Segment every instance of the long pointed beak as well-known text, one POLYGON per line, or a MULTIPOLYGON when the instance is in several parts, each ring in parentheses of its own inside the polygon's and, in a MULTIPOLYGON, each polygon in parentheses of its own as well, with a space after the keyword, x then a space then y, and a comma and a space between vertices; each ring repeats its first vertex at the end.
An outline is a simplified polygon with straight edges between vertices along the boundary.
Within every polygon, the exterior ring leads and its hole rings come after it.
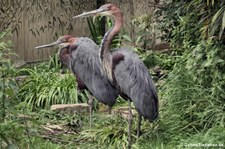
POLYGON ((72 17, 74 18, 87 17, 92 16, 99 15, 104 12, 108 10, 102 9, 104 8, 100 8, 92 11, 86 12, 85 12, 79 15, 72 17))
POLYGON ((46 48, 55 46, 60 44, 62 42, 58 41, 54 41, 56 42, 53 42, 49 44, 39 46, 35 47, 37 49, 46 48))

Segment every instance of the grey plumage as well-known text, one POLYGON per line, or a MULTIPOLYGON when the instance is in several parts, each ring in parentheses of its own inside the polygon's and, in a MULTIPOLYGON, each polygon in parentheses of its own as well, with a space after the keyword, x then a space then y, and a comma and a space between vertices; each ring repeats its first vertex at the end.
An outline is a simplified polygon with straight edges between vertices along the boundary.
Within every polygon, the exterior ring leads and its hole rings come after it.
POLYGON ((109 106, 109 111, 116 102, 116 99, 118 95, 118 91, 110 83, 106 76, 102 72, 102 68, 98 54, 99 52, 99 48, 91 39, 87 38, 77 38, 70 35, 64 35, 57 40, 51 43, 35 47, 36 49, 51 47, 58 45, 62 46, 59 52, 60 61, 68 67, 74 74, 76 78, 78 85, 78 90, 88 90, 92 95, 92 96, 88 95, 89 100, 88 100, 90 115, 90 128, 92 125, 92 113, 93 95, 98 101, 105 104, 109 106))
POLYGON ((107 105, 111 107, 115 104, 118 93, 116 89, 110 83, 107 78, 107 77, 102 74, 102 67, 99 60, 98 54, 99 50, 99 46, 96 45, 92 40, 88 38, 82 37, 83 38, 79 38, 75 45, 78 48, 71 49, 71 60, 72 58, 71 65, 71 70, 77 75, 78 75, 81 80, 85 85, 91 93, 98 101, 107 105))
POLYGON ((135 107, 140 115, 152 122, 152 121, 156 119, 158 115, 158 98, 155 86, 151 77, 150 73, 149 73, 147 68, 144 64, 139 58, 138 55, 126 48, 119 48, 111 54, 113 57, 119 54, 120 54, 124 55, 124 59, 118 63, 115 67, 114 72, 115 80, 120 91, 126 95, 129 99, 133 101, 135 107))

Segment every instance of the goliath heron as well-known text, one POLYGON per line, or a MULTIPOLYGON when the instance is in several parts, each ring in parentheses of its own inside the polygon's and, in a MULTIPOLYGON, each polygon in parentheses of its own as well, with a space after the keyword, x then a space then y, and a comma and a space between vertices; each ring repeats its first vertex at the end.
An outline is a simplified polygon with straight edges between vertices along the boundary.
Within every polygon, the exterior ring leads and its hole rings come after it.
MULTIPOLYGON (((38 46, 36 47, 37 49, 50 47, 58 45, 62 46, 60 50, 59 51, 59 56, 61 61, 72 71, 76 78, 78 85, 78 89, 82 90, 86 89, 87 90, 100 102, 109 106, 109 110, 111 110, 111 107, 116 103, 116 99, 118 95, 118 91, 115 88, 103 74, 102 76, 102 67, 99 60, 98 56, 99 46, 96 45, 91 39, 83 37, 79 38, 76 38, 70 35, 64 35, 54 42, 49 44, 38 46)), ((90 112, 90 126, 92 126, 92 105, 93 101, 92 96, 88 96, 89 100, 90 112)))
POLYGON ((158 116, 158 98, 156 88, 154 84, 151 76, 147 68, 144 64, 139 58, 138 55, 131 51, 127 48, 120 48, 111 50, 114 52, 110 52, 110 48, 113 39, 119 32, 123 24, 123 19, 122 14, 119 8, 113 4, 104 4, 99 9, 91 11, 76 16, 72 18, 76 18, 101 15, 102 16, 108 16, 113 17, 115 22, 114 26, 107 31, 104 36, 100 46, 99 54, 99 58, 102 65, 105 73, 110 81, 119 91, 121 96, 126 99, 129 103, 129 118, 128 141, 129 143, 128 146, 129 149, 131 145, 131 126, 132 122, 131 103, 129 102, 133 101, 135 107, 139 115, 138 118, 137 136, 141 135, 140 134, 141 121, 142 117, 149 120, 151 122, 155 120, 158 116))

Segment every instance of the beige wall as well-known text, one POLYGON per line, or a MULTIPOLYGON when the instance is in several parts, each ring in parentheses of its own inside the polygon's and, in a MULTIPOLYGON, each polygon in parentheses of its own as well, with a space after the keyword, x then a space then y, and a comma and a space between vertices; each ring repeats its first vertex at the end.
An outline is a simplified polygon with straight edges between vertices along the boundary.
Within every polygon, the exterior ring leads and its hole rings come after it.
POLYGON ((13 30, 12 35, 13 51, 19 55, 11 59, 18 62, 24 61, 29 62, 47 60, 49 57, 56 49, 38 49, 33 48, 38 45, 49 43, 55 40, 60 36, 66 34, 71 34, 77 36, 83 36, 87 35, 88 28, 85 20, 76 19, 70 19, 75 15, 81 13, 85 10, 91 10, 96 8, 96 4, 94 0, 63 0, 64 4, 61 3, 60 0, 14 0, 6 1, 0 0, 0 29, 1 31, 9 27, 13 30))
MULTIPOLYGON (((20 56, 11 58, 17 62, 30 62, 47 60, 57 49, 35 49, 34 47, 38 45, 49 43, 55 40, 60 36, 66 34, 71 34, 77 36, 89 36, 89 32, 85 18, 84 20, 76 19, 70 19, 75 15, 82 13, 84 11, 92 10, 96 8, 96 0, 63 0, 64 4, 59 0, 12 0, 8 1, 0 0, 0 30, 10 27, 13 31, 12 37, 13 45, 13 52, 15 52, 20 56)), ((153 12, 154 8, 148 5, 154 0, 106 0, 106 2, 111 2, 117 4, 121 9, 124 15, 125 21, 125 27, 132 38, 135 34, 135 30, 131 23, 131 19, 132 19, 145 13, 149 14, 153 12)))

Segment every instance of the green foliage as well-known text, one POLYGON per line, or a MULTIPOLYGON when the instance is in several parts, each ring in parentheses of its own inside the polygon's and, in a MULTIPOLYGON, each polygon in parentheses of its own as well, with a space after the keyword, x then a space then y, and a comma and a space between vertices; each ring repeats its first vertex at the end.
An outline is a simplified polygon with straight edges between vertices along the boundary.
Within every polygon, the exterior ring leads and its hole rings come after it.
POLYGON ((132 23, 137 29, 136 33, 134 39, 135 37, 135 46, 140 47, 145 50, 151 48, 152 44, 153 46, 154 27, 153 23, 154 19, 152 16, 154 14, 144 14, 139 17, 132 19, 132 23))
POLYGON ((59 55, 60 54, 56 53, 54 55, 50 57, 48 64, 48 69, 55 72, 59 72, 63 65, 62 64, 59 59, 59 55))
MULTIPOLYGON (((142 126, 142 136, 136 141, 135 132, 137 121, 135 117, 133 121, 132 136, 133 143, 132 148, 142 149, 153 148, 151 149, 183 148, 183 145, 191 143, 215 143, 219 144, 224 143, 224 133, 225 118, 224 114, 225 104, 225 81, 224 29, 224 2, 219 3, 213 0, 201 1, 191 1, 183 3, 177 0, 168 3, 161 12, 158 12, 162 18, 157 26, 161 27, 163 39, 171 43, 172 53, 170 54, 155 53, 150 51, 146 52, 144 50, 149 48, 145 43, 151 39, 146 36, 151 29, 151 16, 137 18, 134 22, 139 28, 140 34, 132 40, 128 36, 124 36, 123 40, 127 39, 136 48, 140 48, 136 51, 148 67, 152 67, 156 65, 171 71, 166 78, 163 78, 163 85, 159 87, 160 107, 160 119, 151 125, 148 121, 143 121, 142 126), (149 23, 147 18, 150 18, 149 23)), ((74 76, 67 74, 62 76, 57 73, 60 69, 57 57, 51 59, 50 63, 35 67, 32 69, 22 69, 16 74, 25 74, 29 76, 22 85, 17 95, 16 83, 13 79, 11 63, 8 59, 1 59, 0 61, 1 73, 1 77, 0 84, 1 88, 0 95, 4 111, 4 121, 0 125, 0 135, 1 147, 35 148, 37 145, 42 148, 126 148, 127 144, 127 120, 115 115, 101 114, 95 111, 93 114, 93 127, 89 128, 89 120, 87 114, 69 115, 57 113, 45 110, 38 110, 39 107, 48 107, 52 104, 57 103, 73 103, 86 102, 87 99, 86 94, 77 94, 74 76), (63 133, 48 131, 45 126, 48 125, 67 126, 63 133), (11 101, 22 102, 16 106, 12 105, 11 101), (35 109, 35 113, 30 112, 35 109)), ((96 25, 92 29, 93 38, 99 44, 101 40, 101 32, 96 25)), ((0 42, 0 49, 9 49, 7 42, 0 42)), ((118 100, 116 107, 127 103, 122 100, 118 100)), ((5 58, 0 52, 1 58, 5 58)), ((88 23, 91 25, 91 19, 88 23)))
POLYGON ((168 4, 163 10, 159 11, 163 18, 160 22, 163 35, 163 39, 170 42, 173 51, 170 59, 174 59, 172 63, 174 64, 172 71, 169 74, 163 85, 160 89, 161 97, 161 118, 159 122, 160 130, 159 136, 162 137, 166 144, 169 143, 175 146, 191 143, 224 143, 221 139, 225 136, 218 132, 225 128, 224 114, 225 104, 224 100, 225 96, 224 76, 225 70, 224 43, 222 39, 224 38, 222 23, 223 14, 225 2, 217 3, 213 3, 213 1, 195 1, 183 2, 185 3, 174 1, 168 3, 168 4))
POLYGON ((221 148, 224 148, 221 146, 225 144, 222 143, 224 143, 225 131, 224 127, 218 126, 210 128, 205 132, 203 132, 193 135, 194 136, 187 138, 189 139, 184 139, 182 140, 183 144, 189 144, 190 142, 194 143, 198 144, 197 143, 201 142, 203 144, 216 144, 220 145, 221 148))
POLYGON ((165 127, 165 132, 170 134, 171 140, 176 141, 181 137, 187 137, 202 131, 206 131, 210 128, 214 126, 220 125, 224 126, 224 116, 223 112, 224 108, 224 103, 217 98, 217 99, 212 96, 208 89, 205 88, 196 82, 193 77, 192 74, 182 67, 179 67, 179 69, 176 67, 169 75, 168 79, 165 85, 162 89, 163 94, 162 95, 162 101, 163 105, 161 117, 163 123, 162 126, 165 127))
POLYGON ((187 16, 184 11, 183 4, 184 3, 172 3, 168 4, 168 7, 164 7, 164 9, 160 10, 156 13, 158 15, 155 17, 160 18, 161 15, 163 18, 162 20, 158 20, 159 24, 158 26, 162 33, 161 38, 163 40, 169 42, 171 46, 173 51, 172 55, 182 55, 182 54, 185 50, 189 50, 191 48, 200 41, 199 37, 201 34, 199 31, 203 23, 199 21, 199 19, 195 12, 191 11, 190 11, 187 16))
POLYGON ((53 104, 74 103, 78 103, 82 101, 80 100, 79 102, 76 87, 75 78, 73 75, 69 74, 61 75, 57 73, 49 72, 44 71, 40 73, 38 73, 34 70, 30 69, 21 69, 20 72, 25 72, 29 74, 29 76, 25 81, 21 87, 18 94, 19 98, 20 98, 27 102, 32 108, 43 107, 48 107, 53 104))
POLYGON ((0 74, 1 78, 4 77, 8 76, 9 74, 13 73, 13 69, 11 59, 10 61, 10 56, 14 55, 15 54, 11 53, 11 48, 10 50, 11 45, 11 41, 3 40, 10 35, 9 31, 7 30, 3 32, 0 32, 0 74))
POLYGON ((152 48, 152 47, 154 43, 154 23, 153 24, 154 18, 149 14, 144 14, 139 17, 135 17, 135 18, 131 20, 132 25, 135 26, 136 31, 135 32, 132 38, 126 34, 124 34, 123 33, 122 38, 125 42, 125 44, 126 44, 130 43, 133 48, 134 46, 134 51, 137 52, 142 52, 152 48))
POLYGON ((17 91, 18 91, 17 82, 15 82, 14 77, 15 73, 14 72, 15 70, 9 57, 15 54, 11 53, 10 46, 11 48, 11 42, 9 41, 4 40, 6 37, 10 35, 8 30, 3 32, 0 32, 0 107, 1 105, 0 112, 1 116, 0 121, 0 146, 1 148, 6 147, 10 148, 15 148, 18 146, 14 143, 19 140, 21 139, 18 137, 22 131, 24 131, 25 125, 18 125, 18 123, 12 118, 16 112, 14 114, 13 108, 16 103, 18 103, 18 101, 13 101, 15 100, 17 91))
POLYGON ((0 143, 1 148, 8 148, 12 147, 19 148, 48 148, 52 149, 59 148, 71 148, 75 145, 73 141, 76 137, 75 133, 77 130, 80 131, 81 127, 80 123, 84 120, 87 124, 87 120, 82 117, 82 115, 68 115, 50 111, 40 110, 33 113, 28 105, 24 102, 14 106, 14 110, 10 110, 7 114, 6 121, 0 124, 0 130, 1 130, 0 134, 1 144, 0 143), (51 129, 50 130, 51 126, 57 126, 57 132, 55 129, 51 129), (63 131, 68 131, 73 134, 70 134, 63 131), (47 127, 50 126, 50 128, 47 127), (64 127, 61 126, 66 126, 64 127))
MULTIPOLYGON (((223 41, 220 40, 219 35, 224 30, 214 30, 215 24, 215 20, 219 20, 216 22, 221 22, 222 18, 217 14, 223 10, 221 10, 225 4, 224 2, 220 3, 221 4, 211 2, 196 1, 186 2, 185 4, 176 2, 172 2, 167 5, 170 7, 165 7, 161 14, 167 19, 162 22, 162 30, 164 30, 169 26, 174 26, 169 31, 167 28, 167 34, 163 37, 170 42, 172 48, 173 47, 173 56, 181 55, 178 57, 174 57, 175 62, 184 61, 183 65, 191 72, 196 81, 206 88, 210 88, 209 90, 218 98, 224 98, 224 83, 223 79, 224 69, 224 57, 223 50, 224 46, 223 41), (175 11, 175 15, 171 16, 171 11, 175 11), (204 11, 207 7, 208 11, 204 11), (213 31, 213 35, 209 33, 213 31), (206 28, 204 31, 201 29, 206 28)), ((221 26, 221 24, 217 23, 217 27, 221 26)), ((221 40, 223 37, 221 35, 221 40)))
POLYGON ((22 138, 21 139, 21 134, 23 133, 25 129, 25 125, 23 124, 18 124, 18 122, 16 120, 10 119, 2 123, 0 123, 0 128, 1 132, 0 134, 1 142, 1 147, 3 147, 2 145, 5 144, 5 146, 9 146, 7 147, 14 145, 12 146, 16 146, 17 142, 20 142, 22 138))
POLYGON ((91 37, 96 44, 100 45, 103 34, 104 36, 104 31, 101 24, 101 19, 103 19, 103 17, 99 17, 95 18, 91 17, 88 17, 87 20, 88 25, 91 35, 91 37))
POLYGON ((225 75, 224 77, 225 71, 225 62, 224 47, 225 47, 223 44, 210 40, 199 43, 192 51, 187 53, 186 67, 188 71, 192 72, 194 78, 196 82, 198 82, 203 86, 209 89, 209 90, 216 99, 224 99, 225 97, 225 75))
POLYGON ((1 134, 0 132, 1 143, 1 147, 4 148, 19 148, 19 144, 26 144, 24 145, 31 144, 31 141, 32 143, 30 136, 32 131, 35 131, 35 129, 28 129, 28 128, 31 123, 28 123, 28 121, 33 123, 32 118, 29 116, 24 114, 32 113, 31 112, 29 106, 25 103, 22 102, 22 103, 17 102, 17 104, 10 104, 6 111, 7 115, 6 113, 5 121, 1 123, 0 124, 1 134))
POLYGON ((33 70, 38 74, 40 74, 44 71, 45 72, 60 73, 58 72, 65 73, 69 73, 69 71, 66 67, 65 65, 64 65, 60 62, 58 53, 53 54, 55 55, 49 57, 49 61, 47 61, 43 62, 24 65, 21 71, 21 67, 17 68, 16 71, 16 72, 18 76, 21 75, 30 75, 30 73, 29 72, 33 70), (27 68, 27 72, 26 70, 27 68))
POLYGON ((161 69, 166 70, 171 70, 173 67, 176 61, 177 60, 173 58, 175 57, 167 54, 159 53, 158 53, 151 51, 148 51, 144 52, 139 56, 140 58, 148 68, 154 68, 152 67, 159 65, 161 69))
POLYGON ((122 119, 122 118, 115 115, 109 115, 97 114, 94 120, 97 123, 94 123, 94 128, 85 130, 83 130, 80 134, 78 138, 79 141, 85 140, 90 141, 96 144, 98 148, 105 148, 106 146, 109 148, 126 148, 128 142, 127 141, 127 131, 126 127, 127 125, 126 120, 122 119))
POLYGON ((162 19, 157 20, 160 22, 160 27, 163 32, 163 38, 167 40, 173 39, 174 35, 182 38, 176 38, 178 43, 174 43, 177 45, 189 37, 192 37, 187 41, 195 41, 201 39, 216 38, 214 39, 222 41, 224 37, 225 15, 225 1, 218 2, 214 2, 214 0, 210 1, 202 1, 204 0, 196 1, 182 2, 179 0, 178 1, 168 2, 167 6, 157 12, 158 16, 162 16, 162 19))
POLYGON ((14 68, 13 68, 11 60, 8 58, 13 55, 10 51, 11 43, 10 41, 6 41, 3 39, 9 35, 9 31, 4 31, 6 32, 0 32, 0 90, 0 101, 1 111, 0 116, 1 116, 0 120, 3 122, 6 114, 6 105, 7 107, 9 103, 12 102, 10 99, 14 97, 15 96, 16 88, 16 84, 11 76, 14 72, 14 68))
MULTIPOLYGON (((91 35, 91 37, 96 44, 99 45, 100 45, 104 34, 104 28, 102 28, 102 20, 106 17, 88 17, 87 20, 88 25, 91 35)), ((114 48, 118 47, 120 44, 121 40, 121 36, 117 35, 116 35, 113 40, 112 42, 112 46, 110 47, 114 48)), ((106 30, 108 27, 108 29, 112 27, 112 20, 110 18, 106 18, 106 30)))

